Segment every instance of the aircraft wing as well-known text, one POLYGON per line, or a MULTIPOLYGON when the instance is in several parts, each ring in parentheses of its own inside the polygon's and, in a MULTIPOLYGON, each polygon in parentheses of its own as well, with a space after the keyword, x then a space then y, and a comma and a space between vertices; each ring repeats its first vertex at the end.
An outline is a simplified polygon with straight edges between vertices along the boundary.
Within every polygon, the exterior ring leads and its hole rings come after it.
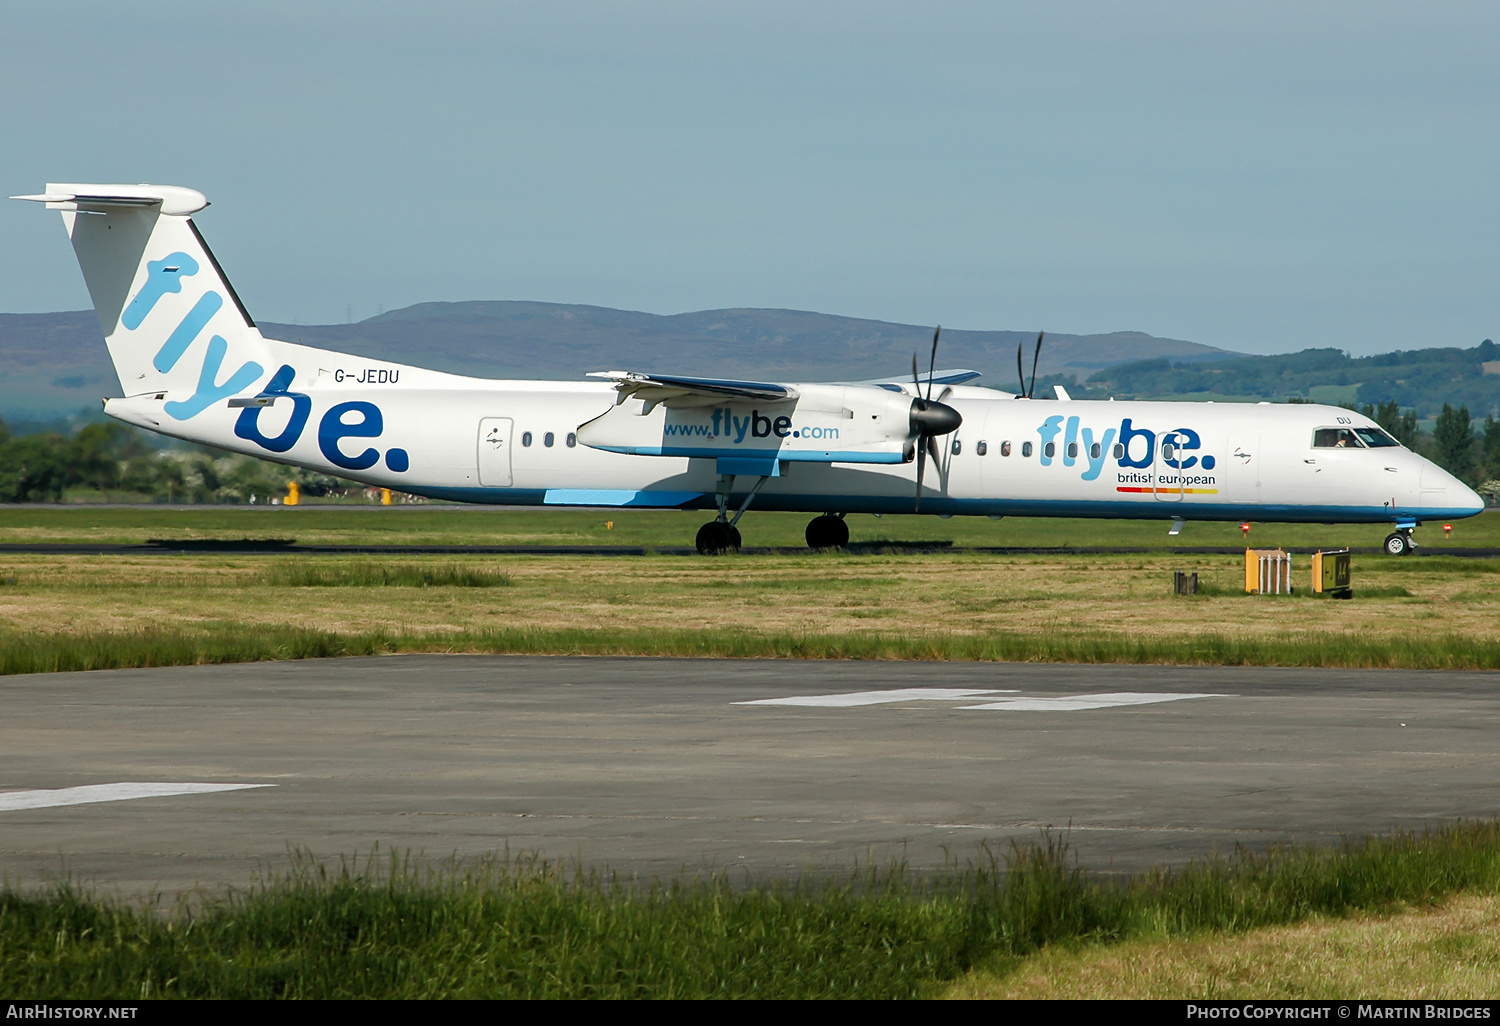
POLYGON ((625 371, 589 372, 588 376, 606 378, 616 382, 617 405, 632 397, 639 398, 650 406, 665 403, 670 406, 695 405, 694 400, 710 402, 737 399, 771 403, 793 401, 800 395, 795 388, 784 384, 721 379, 669 376, 625 371))
MULTIPOLYGON (((934 372, 932 379, 934 386, 951 386, 961 384, 982 376, 982 372, 970 369, 950 369, 934 372)), ((903 375, 854 382, 847 382, 846 384, 880 387, 892 391, 907 391, 912 384, 909 378, 903 375)), ((921 379, 925 382, 925 376, 921 379)))

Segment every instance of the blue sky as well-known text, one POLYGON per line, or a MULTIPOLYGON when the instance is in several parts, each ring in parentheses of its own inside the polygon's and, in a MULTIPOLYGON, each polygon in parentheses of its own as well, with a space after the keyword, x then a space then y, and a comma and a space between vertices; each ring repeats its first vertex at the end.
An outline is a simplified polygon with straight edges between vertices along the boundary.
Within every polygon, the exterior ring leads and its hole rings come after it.
MULTIPOLYGON (((786 307, 950 327, 1088 332, 1132 329, 1258 353, 1331 345, 1361 353, 1437 345, 1471 346, 1500 332, 1500 4, 1338 3, 659 3, 137 3, 6 4, 0 43, 0 166, 5 194, 38 191, 47 180, 152 181, 199 187, 215 204, 197 220, 256 318, 325 323, 427 300, 524 299, 594 304, 665 313, 729 306, 786 307)), ((80 309, 88 299, 55 213, 0 203, 0 312, 80 309)))

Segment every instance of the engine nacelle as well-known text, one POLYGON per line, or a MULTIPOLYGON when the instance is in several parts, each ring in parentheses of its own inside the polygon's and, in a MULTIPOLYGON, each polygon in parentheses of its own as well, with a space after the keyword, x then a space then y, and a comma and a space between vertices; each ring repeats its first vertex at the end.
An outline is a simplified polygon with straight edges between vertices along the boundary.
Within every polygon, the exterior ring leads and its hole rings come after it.
POLYGON ((653 404, 631 397, 578 428, 578 442, 597 449, 627 454, 714 458, 738 458, 808 462, 903 463, 908 457, 913 399, 878 387, 796 384, 795 397, 780 401, 717 400, 700 396, 683 397, 653 404))

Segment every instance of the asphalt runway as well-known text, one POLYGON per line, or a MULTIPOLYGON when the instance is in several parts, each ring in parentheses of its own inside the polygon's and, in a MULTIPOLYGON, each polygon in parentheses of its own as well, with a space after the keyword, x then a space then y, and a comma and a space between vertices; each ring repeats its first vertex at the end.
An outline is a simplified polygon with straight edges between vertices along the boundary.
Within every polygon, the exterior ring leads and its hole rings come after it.
POLYGON ((21 884, 56 879, 61 869, 123 895, 247 884, 300 847, 321 858, 395 848, 434 858, 531 851, 647 876, 740 866, 753 878, 899 857, 925 868, 996 845, 1066 830, 1086 866, 1125 870, 1283 840, 1315 841, 1500 814, 1500 674, 1235 668, 439 656, 432 655, 0 677, 0 875, 21 884))

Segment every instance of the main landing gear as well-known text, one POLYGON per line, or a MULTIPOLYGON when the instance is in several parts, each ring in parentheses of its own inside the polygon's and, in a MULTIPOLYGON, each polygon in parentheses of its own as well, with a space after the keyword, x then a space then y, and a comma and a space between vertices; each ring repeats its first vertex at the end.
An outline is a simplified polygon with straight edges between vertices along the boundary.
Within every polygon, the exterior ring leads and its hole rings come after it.
POLYGON ((727 505, 731 487, 734 481, 734 475, 721 475, 718 479, 716 489, 718 516, 716 520, 704 525, 699 529, 695 541, 697 551, 703 555, 718 555, 739 551, 743 542, 736 525, 769 477, 760 476, 739 509, 729 518, 727 505))
POLYGON ((726 522, 714 521, 701 526, 697 534, 695 543, 698 553, 705 555, 717 555, 739 551, 742 543, 741 535, 737 528, 726 522))
MULTIPOLYGON (((842 514, 825 514, 810 521, 805 530, 805 536, 808 547, 815 550, 844 549, 849 542, 849 530, 842 514)), ((695 545, 699 553, 705 555, 717 555, 739 551, 742 545, 741 535, 734 523, 726 519, 713 521, 702 526, 697 533, 695 545)))
POLYGON ((1384 550, 1388 555, 1397 556, 1410 555, 1416 546, 1416 544, 1412 537, 1412 528, 1399 529, 1388 536, 1384 542, 1384 550))
POLYGON ((849 531, 842 514, 830 514, 817 517, 810 521, 805 530, 805 537, 808 547, 814 550, 833 549, 842 549, 847 546, 849 539, 849 531))
MULTIPOLYGON (((716 520, 703 525, 697 533, 695 543, 697 551, 704 556, 738 552, 742 546, 742 537, 736 525, 768 478, 760 477, 732 518, 728 510, 728 498, 734 480, 732 476, 721 476, 717 482, 716 497, 719 512, 716 520)), ((805 535, 808 546, 814 550, 841 549, 848 545, 849 533, 843 514, 828 513, 815 518, 806 526, 805 535)))

